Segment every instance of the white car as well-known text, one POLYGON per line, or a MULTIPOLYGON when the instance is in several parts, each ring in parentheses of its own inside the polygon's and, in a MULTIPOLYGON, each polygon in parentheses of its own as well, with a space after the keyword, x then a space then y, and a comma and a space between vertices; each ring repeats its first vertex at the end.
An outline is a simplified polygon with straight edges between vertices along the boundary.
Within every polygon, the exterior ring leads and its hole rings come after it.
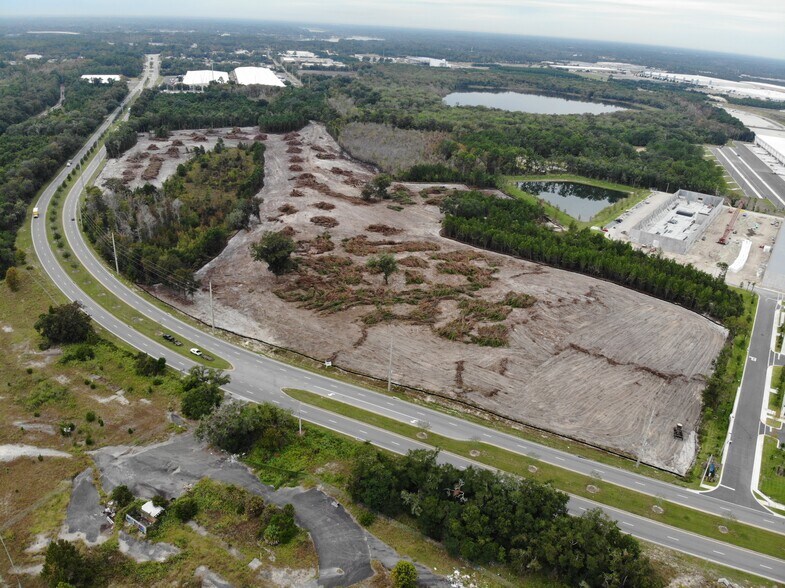
POLYGON ((191 348, 190 351, 193 354, 197 356, 202 356, 202 352, 197 348, 191 348))

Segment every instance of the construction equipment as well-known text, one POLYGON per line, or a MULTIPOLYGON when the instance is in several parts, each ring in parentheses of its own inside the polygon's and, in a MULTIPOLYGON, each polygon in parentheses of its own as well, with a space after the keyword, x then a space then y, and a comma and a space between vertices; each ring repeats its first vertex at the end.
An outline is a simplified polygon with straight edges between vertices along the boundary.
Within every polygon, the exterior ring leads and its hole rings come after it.
POLYGON ((684 440, 683 426, 681 423, 677 423, 673 428, 673 437, 677 439, 684 440))
POLYGON ((738 204, 737 208, 733 212, 732 216, 722 236, 717 242, 724 245, 728 243, 729 237, 738 218, 745 204, 745 200, 741 200, 738 204))

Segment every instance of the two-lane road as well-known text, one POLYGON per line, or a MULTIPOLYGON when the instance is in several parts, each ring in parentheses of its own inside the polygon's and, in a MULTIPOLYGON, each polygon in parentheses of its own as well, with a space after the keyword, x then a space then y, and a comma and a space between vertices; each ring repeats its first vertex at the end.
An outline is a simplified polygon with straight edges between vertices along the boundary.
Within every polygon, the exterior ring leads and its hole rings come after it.
MULTIPOLYGON (((546 447, 437 411, 415 405, 285 364, 254 353, 195 328, 149 302, 120 281, 94 256, 72 218, 77 218, 79 189, 73 188, 66 197, 63 208, 66 238, 75 256, 104 287, 144 316, 232 363, 231 382, 225 389, 238 397, 257 402, 268 401, 297 412, 300 408, 304 419, 349 435, 368 440, 381 447, 400 453, 422 445, 391 433, 309 406, 302 406, 280 391, 285 387, 302 388, 330 396, 401 421, 422 420, 429 422, 433 432, 460 439, 475 438, 574 471, 597 476, 612 483, 721 516, 731 515, 737 520, 785 534, 785 520, 751 506, 734 504, 713 496, 694 492, 672 485, 546 447)), ((602 507, 610 516, 619 521, 622 530, 649 541, 779 581, 785 581, 785 561, 769 557, 695 535, 611 508, 602 507)), ((134 347, 155 356, 163 356, 175 368, 185 370, 196 364, 160 341, 150 339, 118 320, 85 294, 58 262, 46 238, 44 222, 39 219, 31 224, 34 248, 44 268, 52 279, 69 298, 80 300, 96 322, 134 347)), ((55 188, 66 177, 65 169, 44 192, 38 204, 43 220, 55 188)), ((577 513, 596 505, 582 498, 571 497, 570 509, 577 513)), ((458 456, 443 453, 441 457, 463 468, 471 462, 458 456)), ((90 178, 105 155, 103 149, 85 171, 90 178)), ((93 144, 109 121, 86 144, 93 144)))

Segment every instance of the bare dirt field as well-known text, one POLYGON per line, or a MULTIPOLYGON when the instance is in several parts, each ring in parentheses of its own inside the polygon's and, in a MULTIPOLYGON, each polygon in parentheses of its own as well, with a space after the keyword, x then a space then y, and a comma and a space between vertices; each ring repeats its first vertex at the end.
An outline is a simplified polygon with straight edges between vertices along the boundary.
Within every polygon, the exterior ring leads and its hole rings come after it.
MULTIPOLYGON (((311 125, 294 135, 270 135, 266 142, 266 184, 262 191, 261 224, 236 235, 221 254, 197 273, 202 282, 212 281, 217 325, 376 377, 386 377, 390 340, 394 340, 393 380, 453 397, 520 421, 641 458, 648 463, 683 474, 695 456, 701 390, 727 334, 721 327, 686 310, 606 282, 471 248, 440 237, 439 203, 444 191, 421 185, 391 186, 395 199, 366 203, 360 199, 360 189, 374 171, 345 157, 323 126, 311 125), (266 231, 287 230, 298 243, 299 270, 278 278, 250 257, 249 246, 266 231), (379 252, 393 252, 400 266, 386 286, 381 276, 365 268, 368 258, 379 252), (680 421, 687 432, 684 442, 672 439, 671 428, 680 421)), ((208 293, 199 291, 191 303, 170 301, 203 321, 209 317, 208 293)))

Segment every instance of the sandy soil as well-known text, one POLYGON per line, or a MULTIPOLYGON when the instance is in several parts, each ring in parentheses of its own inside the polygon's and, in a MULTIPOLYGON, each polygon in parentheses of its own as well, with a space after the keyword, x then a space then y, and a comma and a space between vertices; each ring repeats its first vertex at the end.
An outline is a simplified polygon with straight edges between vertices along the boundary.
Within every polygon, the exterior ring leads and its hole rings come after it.
POLYGON ((62 451, 20 444, 13 445, 0 445, 0 462, 14 460, 20 457, 35 457, 39 456, 71 458, 71 455, 62 451))
MULTIPOLYGON (((435 255, 480 251, 439 237, 440 214, 437 206, 418 194, 422 186, 407 185, 413 191, 412 204, 399 207, 387 200, 368 205, 360 202, 358 185, 372 177, 372 170, 344 157, 323 127, 311 124, 297 136, 299 154, 278 134, 266 140, 266 184, 262 191, 261 224, 234 237, 222 254, 197 273, 204 283, 213 282, 216 322, 222 327, 378 377, 385 378, 391 337, 394 342, 394 380, 455 397, 517 420, 642 458, 645 462, 683 474, 694 459, 697 443, 695 431, 700 415, 700 393, 726 335, 725 329, 684 309, 599 280, 485 252, 469 263, 490 275, 487 285, 473 296, 496 302, 512 291, 536 297, 533 307, 513 309, 502 323, 509 331, 509 346, 493 348, 447 340, 435 332, 459 316, 457 300, 438 301, 433 324, 417 324, 410 321, 371 324, 362 321, 375 307, 365 304, 337 312, 309 310, 281 298, 296 289, 297 276, 273 277, 264 264, 252 262, 248 248, 263 232, 291 227, 300 245, 298 256, 305 263, 330 255, 351 259, 362 276, 362 285, 384 295, 381 277, 362 271, 368 256, 348 255, 345 240, 364 234, 369 241, 424 242, 434 250, 396 254, 396 258, 418 257, 425 290, 436 284, 466 285, 465 276, 441 273, 435 255), (309 221, 316 216, 329 216, 340 223, 328 230, 335 250, 318 255, 313 242, 326 229, 309 221), (376 223, 402 230, 386 237, 366 229, 376 223), (671 430, 676 422, 683 423, 687 434, 685 442, 673 440, 671 430), (313 173, 316 189, 303 185, 302 172, 313 173), (313 206, 323 201, 335 207, 329 211, 313 206), (302 171, 289 171, 295 156, 302 171)), ((210 316, 207 292, 199 291, 190 304, 173 301, 185 311, 204 320, 210 316)), ((391 276, 389 289, 398 293, 409 289, 402 271, 391 276)), ((390 307, 398 315, 412 309, 407 304, 390 307)))

